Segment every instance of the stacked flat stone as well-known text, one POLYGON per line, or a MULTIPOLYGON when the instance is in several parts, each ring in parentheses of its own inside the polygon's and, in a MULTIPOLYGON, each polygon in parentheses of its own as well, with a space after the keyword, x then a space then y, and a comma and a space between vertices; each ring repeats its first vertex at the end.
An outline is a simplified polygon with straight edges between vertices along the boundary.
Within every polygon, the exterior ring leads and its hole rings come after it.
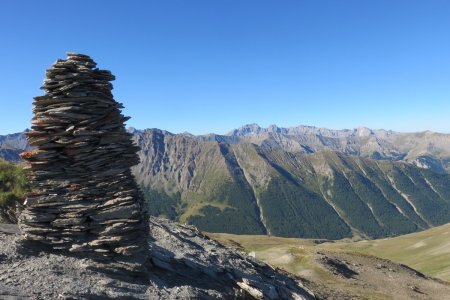
POLYGON ((30 144, 37 149, 22 153, 21 157, 28 162, 28 175, 32 190, 27 196, 25 203, 26 207, 20 218, 20 226, 24 239, 32 244, 44 245, 53 249, 80 253, 114 262, 125 269, 138 269, 147 254, 148 222, 143 197, 129 168, 139 162, 137 154, 138 148, 132 143, 130 134, 126 132, 124 123, 128 118, 121 114, 122 105, 113 99, 111 81, 115 79, 110 71, 97 69, 96 64, 90 57, 82 54, 67 53, 67 60, 58 60, 46 72, 46 78, 41 88, 47 91, 44 96, 35 97, 32 124, 32 130, 26 133, 30 144))

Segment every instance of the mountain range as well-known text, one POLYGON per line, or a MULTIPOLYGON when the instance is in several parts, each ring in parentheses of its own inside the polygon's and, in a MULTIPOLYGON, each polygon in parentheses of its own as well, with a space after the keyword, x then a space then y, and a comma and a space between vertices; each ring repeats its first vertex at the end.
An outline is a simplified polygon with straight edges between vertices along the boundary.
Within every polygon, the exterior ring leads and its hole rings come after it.
POLYGON ((389 130, 374 130, 364 127, 353 129, 336 130, 306 126, 301 126, 286 128, 282 128, 272 125, 266 128, 262 128, 256 124, 250 124, 234 130, 223 136, 212 134, 200 137, 206 140, 213 140, 231 143, 246 141, 268 148, 278 148, 286 151, 310 153, 326 150, 338 151, 346 154, 379 160, 385 160, 402 161, 411 163, 422 168, 428 168, 438 172, 450 172, 450 134, 445 134, 428 131, 413 133, 402 133, 389 130))
MULTIPOLYGON (((375 238, 405 234, 450 222, 450 135, 431 132, 404 133, 382 130, 372 130, 364 127, 351 130, 334 130, 305 126, 281 128, 274 125, 264 128, 251 123, 224 135, 211 134, 196 136, 187 133, 175 134, 158 129, 130 130, 141 149, 139 153, 141 163, 132 169, 149 203, 149 209, 152 214, 193 224, 203 230, 243 234, 267 234, 279 236, 336 239, 348 237, 364 237, 375 238)), ((17 154, 28 146, 22 134, 15 134, 0 138, 0 157, 12 161, 18 161, 17 154)))
POLYGON ((17 133, 1 136, 0 137, 0 159, 7 160, 5 161, 16 162, 14 163, 20 162, 19 154, 23 151, 31 149, 27 141, 26 136, 22 133, 17 133))

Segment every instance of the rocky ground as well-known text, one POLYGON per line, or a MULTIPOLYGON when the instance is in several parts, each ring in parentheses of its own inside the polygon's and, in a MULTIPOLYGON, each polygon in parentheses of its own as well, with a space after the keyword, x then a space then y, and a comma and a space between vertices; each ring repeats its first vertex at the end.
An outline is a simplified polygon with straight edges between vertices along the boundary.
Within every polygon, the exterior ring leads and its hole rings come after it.
POLYGON ((372 256, 360 255, 352 253, 318 252, 315 257, 315 261, 321 266, 331 273, 334 278, 333 284, 328 285, 324 282, 311 281, 306 285, 318 292, 317 296, 320 298, 331 299, 352 299, 356 300, 365 299, 384 299, 407 300, 411 299, 442 300, 446 300, 450 299, 450 284, 440 280, 429 277, 406 266, 372 256))
POLYGON ((98 264, 90 259, 26 249, 21 244, 17 225, 0 224, 0 299, 315 299, 314 295, 305 288, 299 278, 261 262, 239 251, 226 247, 204 235, 193 227, 187 226, 161 219, 151 218, 149 247, 153 257, 147 264, 148 273, 138 277, 133 277, 96 271, 98 264))

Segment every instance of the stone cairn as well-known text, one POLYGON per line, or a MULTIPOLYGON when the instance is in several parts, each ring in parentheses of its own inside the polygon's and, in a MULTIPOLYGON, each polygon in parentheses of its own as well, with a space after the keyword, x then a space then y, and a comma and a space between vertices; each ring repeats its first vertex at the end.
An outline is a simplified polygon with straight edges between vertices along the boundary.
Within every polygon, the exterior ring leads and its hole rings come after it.
POLYGON ((25 244, 40 246, 47 249, 76 253, 101 263, 105 261, 110 269, 140 272, 147 257, 148 220, 143 197, 129 168, 138 163, 137 146, 133 145, 130 134, 125 131, 124 122, 129 119, 121 114, 122 105, 113 99, 111 81, 115 79, 110 71, 97 69, 96 64, 90 57, 82 54, 67 53, 68 59, 58 60, 46 72, 46 78, 41 89, 48 90, 43 96, 35 97, 32 124, 32 130, 27 133, 29 143, 37 149, 20 154, 22 158, 27 161, 28 175, 32 190, 27 196, 24 210, 20 218, 20 226, 25 244))

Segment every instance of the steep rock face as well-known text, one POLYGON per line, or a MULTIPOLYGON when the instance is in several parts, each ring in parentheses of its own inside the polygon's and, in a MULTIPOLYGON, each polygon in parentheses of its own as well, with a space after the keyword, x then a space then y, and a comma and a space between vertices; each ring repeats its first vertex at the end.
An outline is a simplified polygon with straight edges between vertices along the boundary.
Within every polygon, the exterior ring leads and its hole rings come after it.
POLYGON ((109 71, 97 69, 94 61, 86 55, 69 53, 67 60, 57 60, 51 68, 46 71, 47 78, 42 89, 47 90, 46 94, 35 98, 32 131, 26 132, 29 144, 37 149, 22 153, 21 157, 27 161, 28 175, 32 191, 26 196, 25 209, 20 218, 20 225, 24 240, 33 245, 44 245, 53 249, 82 253, 108 261, 108 266, 134 271, 140 270, 142 261, 146 259, 147 249, 146 245, 148 230, 146 213, 142 195, 135 182, 129 167, 139 162, 136 152, 138 148, 132 144, 131 137, 124 128, 124 123, 127 119, 120 112, 121 105, 114 100, 111 93, 112 85, 109 81, 116 79, 109 71))
POLYGON ((147 130, 134 137, 141 148, 141 163, 132 169, 143 189, 150 204, 151 213, 194 224, 202 229, 210 231, 249 234, 267 233, 281 236, 337 239, 352 236, 382 237, 403 234, 445 223, 450 221, 450 175, 438 173, 406 163, 357 157, 333 151, 320 151, 311 153, 304 151, 288 151, 279 147, 269 147, 265 144, 258 145, 246 142, 230 143, 184 135, 176 135, 156 130, 147 130))

